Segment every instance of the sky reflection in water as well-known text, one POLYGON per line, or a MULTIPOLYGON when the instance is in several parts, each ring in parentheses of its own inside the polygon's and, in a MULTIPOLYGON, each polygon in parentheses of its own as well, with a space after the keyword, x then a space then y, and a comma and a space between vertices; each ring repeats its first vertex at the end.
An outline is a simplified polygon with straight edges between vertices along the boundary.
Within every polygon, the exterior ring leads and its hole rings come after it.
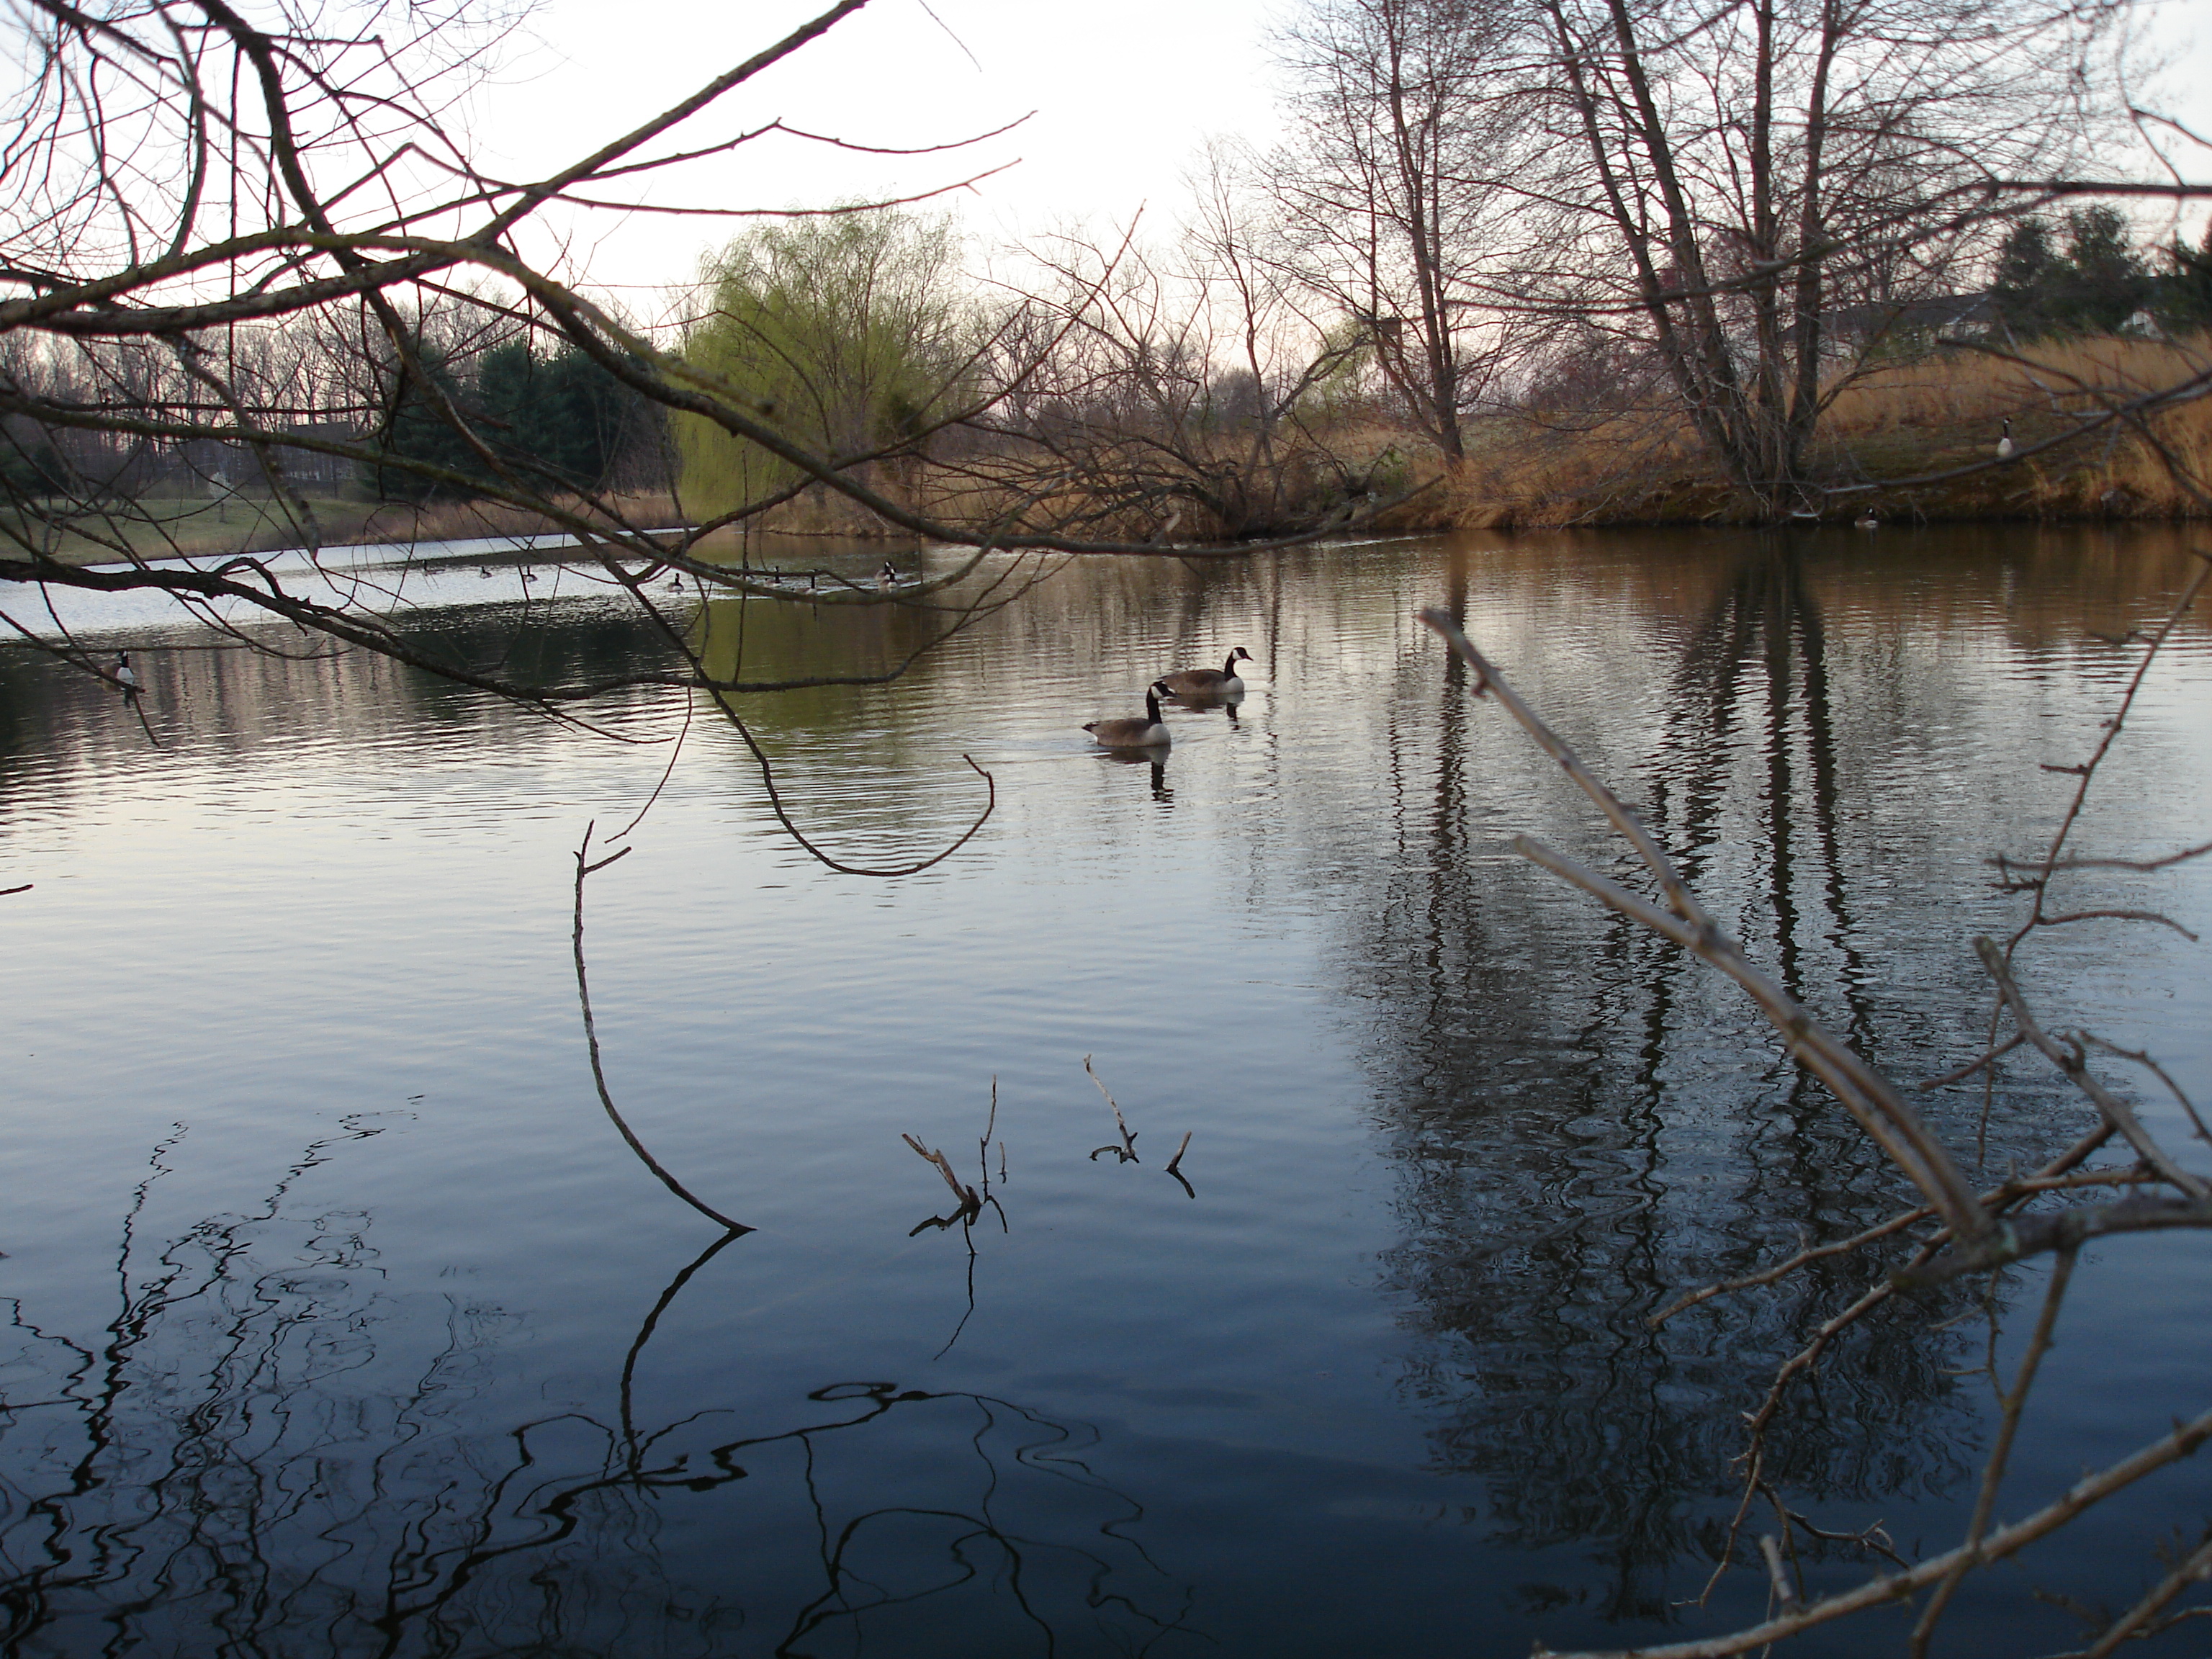
MULTIPOLYGON (((1842 1276, 1644 1330, 1657 1301, 1879 1216, 1875 1164, 1733 995, 1507 853, 1516 831, 1612 863, 1589 815, 1411 619, 1418 605, 1454 603, 1527 695, 1665 834, 1711 906, 1821 1015, 1908 1081, 1972 1053, 1984 1012, 1966 939, 2010 915, 1979 863, 2047 834, 2068 781, 2034 769, 2082 754, 2132 659, 2098 638, 2145 619, 2185 574, 2179 538, 2005 528, 1808 538, 1794 562, 1749 535, 1536 537, 1323 549, 1221 567, 1082 565, 884 690, 796 692, 747 704, 800 823, 844 860, 895 863, 957 836, 996 775, 999 812, 953 860, 897 884, 824 872, 775 830, 742 746, 701 713, 665 793, 588 896, 592 997, 612 1096, 656 1156, 705 1201, 759 1231, 723 1242, 626 1152, 593 1097, 568 957, 573 855, 587 821, 618 830, 651 794, 683 710, 650 698, 594 716, 616 742, 361 659, 291 663, 173 648, 133 631, 158 750, 108 700, 15 651, 0 662, 0 877, 10 951, 9 1175, 0 1292, 13 1299, 0 1537, 11 1651, 361 1653, 1409 1655, 1657 1638, 1756 1613, 1762 1587, 1742 1573, 1696 1613, 1744 1409, 1842 1276), (1091 753, 1079 724, 1139 708, 1149 678, 1251 649, 1242 708, 1171 713, 1177 744, 1159 769, 1091 753), (995 1206, 964 1230, 907 1133, 990 1183, 995 1206), (1085 1054, 1128 1115, 1141 1162, 1090 1155, 1116 1136, 1085 1054), (1187 1130, 1191 1197, 1161 1167, 1187 1130)), ((1783 1480, 1821 1520, 1936 1542, 1957 1527, 1987 1412, 1966 1347, 1898 1321, 1865 1329, 1778 1449, 1783 1480)), ((2075 1298, 2008 1512, 2201 1404, 2210 1320, 2201 1240, 2106 1249, 2097 1295, 2075 1298)), ((2177 938, 2081 931, 2036 947, 2035 992, 2212 1093, 2202 957, 2177 938)), ((2208 653, 2193 628, 2158 674, 2084 839, 2102 852, 2164 850, 2203 838, 2208 653)), ((585 673, 640 660, 642 633, 593 599, 535 599, 525 628, 500 592, 416 613, 458 647, 585 673)), ((717 605, 709 649, 756 677, 871 665, 908 647, 913 618, 717 605)), ((2185 1465, 2129 1519, 2084 1528, 2045 1568, 2078 1594, 2131 1597, 2154 1535, 2208 1506, 2185 1465)), ((2071 1104, 2024 1066, 1997 1097, 1990 1162, 2027 1161, 2071 1133, 2071 1104)), ((1963 1611, 1992 1642, 2063 1646, 2064 1622, 2021 1598, 1963 1611)), ((2139 890, 2191 927, 2212 921, 2202 870, 2139 890)), ((1959 1142, 1982 1101, 1962 1089, 1932 1109, 1959 1142)))

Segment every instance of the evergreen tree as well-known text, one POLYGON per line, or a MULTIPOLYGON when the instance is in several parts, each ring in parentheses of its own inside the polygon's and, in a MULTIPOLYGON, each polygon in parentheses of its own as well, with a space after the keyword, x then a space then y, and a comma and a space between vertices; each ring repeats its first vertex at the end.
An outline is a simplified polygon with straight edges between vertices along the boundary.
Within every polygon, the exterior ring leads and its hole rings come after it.
MULTIPOLYGON (((470 477, 478 476, 480 463, 473 450, 410 374, 407 378, 380 450, 386 457, 439 467, 470 477)), ((419 501, 465 496, 473 493, 466 485, 428 477, 404 466, 371 465, 367 481, 380 499, 419 501)), ((425 344, 417 344, 416 358, 424 374, 447 400, 466 411, 462 390, 447 360, 425 344)))
POLYGON ((2158 308, 2168 323, 2179 330, 2212 328, 2212 223, 2208 224, 2201 247, 2192 250, 2178 235, 2165 251, 2172 270, 2159 281, 2158 308))
POLYGON ((2058 260, 2049 224, 2032 215, 2014 222, 2000 249, 1990 292, 2000 322, 2015 338, 2033 338, 2048 331, 2051 325, 2047 309, 2052 270, 2058 260))
POLYGON ((2106 334, 2115 332, 2150 301, 2159 287, 2140 251, 2132 244, 2126 219, 2117 209, 2101 204, 2069 214, 2065 221, 2066 248, 2060 253, 2051 226, 2033 215, 2015 222, 2001 247, 1991 283, 1991 296, 2000 319, 2014 338, 2027 340, 2055 333, 2106 334))
MULTIPOLYGON (((532 485, 586 490, 600 487, 619 456, 625 435, 640 415, 639 400, 615 375, 580 350, 568 346, 541 358, 526 339, 514 339, 494 347, 478 357, 465 384, 448 362, 424 350, 421 358, 433 382, 451 399, 484 445, 532 485)), ((420 392, 410 392, 393 422, 386 454, 444 467, 486 484, 495 477, 492 469, 420 392)), ((426 478, 398 468, 379 467, 374 482, 383 496, 416 501, 475 494, 468 485, 426 478)))
POLYGON ((66 489, 69 469, 49 437, 40 434, 21 437, 12 432, 0 434, 0 495, 14 497, 46 496, 66 489))
POLYGON ((2154 282, 2142 256, 2131 242, 2126 220, 2118 210, 2100 204, 2069 215, 2066 260, 2051 271, 2047 308, 2052 323, 2063 331, 2106 334, 2118 331, 2150 298, 2154 282))

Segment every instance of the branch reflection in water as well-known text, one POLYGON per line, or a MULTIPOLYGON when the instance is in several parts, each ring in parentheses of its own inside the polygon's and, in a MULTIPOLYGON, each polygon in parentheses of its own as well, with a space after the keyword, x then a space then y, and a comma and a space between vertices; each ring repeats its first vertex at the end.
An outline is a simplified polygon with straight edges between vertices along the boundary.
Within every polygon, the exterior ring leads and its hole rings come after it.
MULTIPOLYGON (((1846 1237, 1892 1212, 1905 1189, 1876 1152, 1695 959, 1616 917, 1595 918, 1586 956, 1542 933, 1550 908, 1498 905, 1494 858, 1479 851, 1486 778, 1468 724, 1476 715, 1464 663, 1449 657, 1428 690, 1405 690, 1387 758, 1407 834, 1370 904, 1360 964, 1377 981, 1407 1238, 1386 1256, 1386 1278, 1421 1336, 1403 1385, 1432 1414, 1438 1462, 1486 1479, 1501 1534, 1524 1549, 1581 1545, 1609 1569, 1590 1609, 1607 1618, 1674 1621, 1682 1564, 1701 1571, 1723 1550, 1740 1497, 1742 1423, 1780 1366, 1863 1277, 1849 1261, 1819 1262, 1777 1294, 1698 1325, 1650 1331, 1644 1318, 1683 1288, 1753 1270, 1807 1244, 1846 1237)), ((1825 620, 1797 555, 1769 546, 1747 549, 1684 631, 1675 664, 1642 718, 1641 816, 1691 879, 1722 894, 1750 953, 1863 1051, 1915 1051, 1941 1015, 1903 1012, 1872 983, 1853 896, 1864 883, 1841 836, 1838 715, 1831 697, 1825 620)), ((1883 1310, 1839 1342, 1826 1384, 1850 1409, 1801 1411, 1774 1430, 1763 1450, 1768 1482, 1854 1519, 1814 1518, 1836 1537, 1817 1547, 1852 1563, 1880 1564, 1858 1526, 1906 1497, 1957 1488, 1972 1472, 1978 1401, 1955 1374, 1963 1334, 1927 1334, 1978 1294, 1954 1288, 1919 1310, 1883 1310)), ((2048 1153, 2039 1114, 2021 1111, 1992 1162, 2048 1153)))
POLYGON ((1094 1474, 1084 1460, 1097 1432, 988 1395, 851 1381, 813 1389, 795 1425, 736 1434, 732 1412, 708 1406, 653 1426, 636 1420, 635 1381, 660 1320, 740 1233, 724 1232, 655 1295, 623 1359, 614 1419, 570 1409, 514 1422, 500 1434, 461 1426, 529 1322, 506 1309, 453 1300, 436 1352, 409 1362, 395 1348, 416 1325, 384 1290, 366 1215, 315 1212, 297 1189, 341 1145, 383 1132, 359 1121, 307 1148, 249 1213, 210 1218, 155 1245, 143 1237, 143 1214, 183 1130, 156 1147, 119 1230, 117 1313, 98 1340, 58 1334, 13 1303, 0 1527, 0 1596, 9 1652, 241 1650, 281 1656, 469 1651, 659 1652, 675 1627, 784 1656, 844 1651, 874 1638, 904 1653, 930 1652, 948 1626, 1015 1650, 1139 1652, 1181 1624, 1190 1595, 1136 1540, 1145 1508, 1094 1474), (914 1626, 902 1619, 949 1597, 959 1604, 914 1626))

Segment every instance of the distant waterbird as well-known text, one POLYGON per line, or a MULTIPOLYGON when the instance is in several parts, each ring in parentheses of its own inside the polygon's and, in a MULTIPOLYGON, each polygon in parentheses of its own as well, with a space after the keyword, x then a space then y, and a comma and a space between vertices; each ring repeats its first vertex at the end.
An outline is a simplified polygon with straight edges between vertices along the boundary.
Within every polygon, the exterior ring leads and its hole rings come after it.
POLYGON ((136 696, 142 689, 142 682, 137 672, 131 665, 128 653, 118 653, 112 676, 127 696, 136 696))
POLYGON ((1111 749, 1145 749, 1170 745, 1172 735, 1161 719, 1157 684, 1146 694, 1146 714, 1143 718, 1127 717, 1089 722, 1083 727, 1100 746, 1111 749))
POLYGON ((2011 421, 2007 417, 2002 422, 2002 433, 1995 447, 1995 458, 2001 462, 2010 461, 2017 453, 2015 443, 2011 434, 2011 421))
POLYGON ((1239 661, 1252 660, 1251 654, 1240 646, 1233 648, 1221 670, 1204 668, 1176 671, 1162 677, 1154 684, 1170 694, 1188 697, 1225 696, 1241 696, 1246 686, 1237 671, 1239 661))
POLYGON ((1863 531, 1872 531, 1880 528, 1880 520, 1871 509, 1868 509, 1857 519, 1854 521, 1855 527, 1863 531))
POLYGON ((886 560, 880 567, 876 575, 876 583, 879 591, 887 591, 897 584, 900 579, 898 571, 891 561, 886 560))

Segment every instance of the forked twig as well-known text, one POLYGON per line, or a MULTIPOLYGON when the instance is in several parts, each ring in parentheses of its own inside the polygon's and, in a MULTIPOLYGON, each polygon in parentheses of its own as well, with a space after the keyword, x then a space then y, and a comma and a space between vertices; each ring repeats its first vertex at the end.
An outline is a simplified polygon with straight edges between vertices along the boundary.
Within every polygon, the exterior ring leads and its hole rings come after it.
MULTIPOLYGON (((2152 1620, 2176 1597, 2192 1584, 2212 1578, 2212 1537, 2209 1537, 2164 1579, 2106 1630, 2092 1647, 2083 1652, 2078 1659, 2106 1659, 2124 1640, 2153 1634, 2152 1620)), ((2197 1607, 2166 1623, 2179 1622, 2181 1618, 2212 1616, 2212 1608, 2197 1607)))
MULTIPOLYGON (((1969 1550, 1978 1545, 1986 1533, 2021 1421, 2039 1366, 2051 1343, 2057 1318, 2072 1276, 2077 1252, 2069 1248, 2060 1252, 2049 1281, 2035 1328, 2016 1370, 2013 1385, 2003 1398, 1999 1431, 1986 1463, 1963 1547, 1969 1550)), ((1909 1638, 1911 1659, 1923 1659, 1935 1628, 1974 1561, 1963 1553, 1951 1572, 1940 1583, 1909 1638)))
POLYGON ((2209 1128, 2194 1103, 2179 1084, 2148 1052, 2124 1048, 2093 1034, 2085 1031, 2076 1034, 2080 1042, 2144 1066, 2158 1078, 2173 1097, 2189 1119, 2197 1137, 2212 1145, 2212 1128, 2209 1128))
POLYGON ((928 1148, 913 1136, 902 1132, 902 1138, 915 1153, 935 1168, 953 1194, 960 1206, 960 1212, 970 1216, 980 1213, 982 1201, 974 1188, 961 1182, 945 1154, 941 1151, 928 1148))
POLYGON ((1188 1196, 1194 1200, 1195 1193, 1188 1179, 1181 1174, 1180 1164, 1190 1142, 1194 1132, 1187 1130, 1175 1153, 1165 1167, 1165 1172, 1176 1181, 1188 1196))
POLYGON ((1086 1054, 1083 1061, 1084 1067, 1113 1112, 1121 1136, 1119 1145, 1109 1145, 1095 1149, 1090 1155, 1091 1161, 1108 1152, 1116 1154, 1119 1163, 1139 1162, 1133 1143, 1137 1134, 1128 1127, 1120 1107, 1093 1068, 1091 1056, 1086 1054))
POLYGON ((1975 949, 2019 1027, 2021 1033, 2095 1104, 2101 1116, 2135 1148, 2139 1157, 2166 1182, 2200 1202, 2212 1200, 2212 1185, 2179 1167, 2143 1127, 2132 1109, 2088 1072, 2079 1050, 2058 1044, 2035 1020, 2010 972, 2005 953, 1987 936, 1973 940, 1975 949))
POLYGON ((1194 1132, 1187 1131, 1178 1146, 1176 1151, 1166 1166, 1166 1171, 1170 1174, 1177 1173, 1182 1157, 1187 1150, 1194 1132))

